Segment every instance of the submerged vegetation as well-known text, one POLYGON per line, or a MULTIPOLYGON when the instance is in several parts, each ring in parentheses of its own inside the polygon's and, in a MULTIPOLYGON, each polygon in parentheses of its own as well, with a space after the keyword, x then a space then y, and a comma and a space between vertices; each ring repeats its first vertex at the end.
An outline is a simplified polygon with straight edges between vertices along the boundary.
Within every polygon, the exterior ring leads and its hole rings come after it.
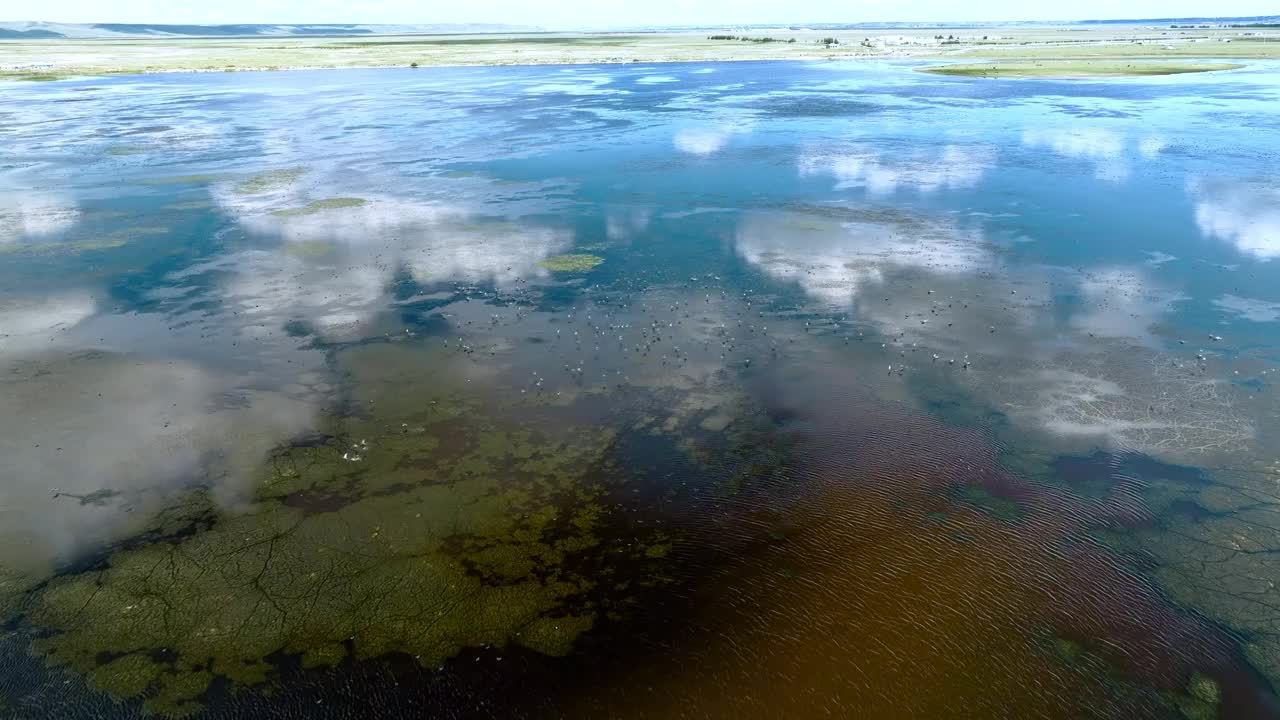
POLYGON ((1187 685, 1185 695, 1177 699, 1176 703, 1182 714, 1189 720, 1213 720, 1219 716, 1219 706, 1221 699, 1221 692, 1218 684, 1215 680, 1200 673, 1194 673, 1187 685))
POLYGON ((314 201, 302 207, 282 209, 272 211, 271 215, 282 217, 294 217, 310 215, 327 210, 359 207, 364 205, 368 202, 362 198, 339 197, 319 200, 314 201))
POLYGON ((144 179, 139 183, 143 185, 160 187, 175 185, 200 185, 209 184, 223 179, 223 176, 214 174, 195 174, 191 175, 165 176, 144 179))
POLYGON ((173 717, 194 713, 215 681, 256 686, 272 676, 271 656, 297 656, 306 668, 396 653, 409 655, 425 668, 437 668, 465 647, 501 647, 512 642, 548 655, 562 655, 604 613, 624 612, 631 594, 653 579, 630 573, 625 586, 600 585, 613 563, 658 567, 665 552, 659 535, 614 537, 602 531, 611 511, 601 497, 618 473, 609 451, 614 438, 610 429, 530 429, 493 417, 421 367, 433 354, 420 350, 376 346, 342 353, 360 407, 376 406, 375 414, 346 416, 325 429, 327 441, 293 444, 274 453, 251 504, 239 509, 224 509, 204 490, 160 514, 146 534, 165 541, 120 547, 92 569, 55 578, 25 601, 27 618, 47 633, 35 646, 50 662, 86 673, 93 684, 119 698, 142 697, 150 710, 173 717))
POLYGON ((92 240, 25 243, 0 243, 0 254, 11 255, 50 255, 66 253, 79 253, 109 250, 122 247, 128 244, 130 237, 110 236, 104 238, 92 240))
POLYGON ((238 194, 247 195, 259 194, 277 191, 288 187, 298 181, 306 172, 305 168, 296 167, 265 171, 254 175, 236 184, 234 189, 238 194))
POLYGON ((335 252, 337 248, 333 243, 323 240, 302 240, 295 242, 291 242, 286 245, 283 251, 287 256, 308 259, 322 258, 335 252))
POLYGON ((553 272, 574 273, 588 272, 604 262, 604 259, 598 256, 589 254, 567 254, 550 257, 538 263, 542 267, 553 272))

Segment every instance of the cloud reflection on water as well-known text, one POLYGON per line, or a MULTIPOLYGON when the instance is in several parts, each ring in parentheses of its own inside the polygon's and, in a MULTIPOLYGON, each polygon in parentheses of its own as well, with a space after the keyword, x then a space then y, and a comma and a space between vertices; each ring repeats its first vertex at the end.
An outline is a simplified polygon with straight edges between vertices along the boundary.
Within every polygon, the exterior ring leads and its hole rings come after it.
POLYGON ((858 211, 851 211, 846 219, 807 213, 759 214, 746 216, 738 229, 734 245, 739 255, 774 278, 796 283, 810 296, 835 306, 850 304, 867 286, 881 283, 889 271, 904 269, 917 269, 939 274, 964 274, 990 264, 991 258, 979 234, 964 230, 946 221, 929 221, 889 213, 880 217, 873 211, 858 219, 858 211))
POLYGON ((749 132, 749 127, 724 125, 713 127, 685 128, 676 132, 672 141, 676 149, 687 154, 704 157, 717 153, 725 147, 733 136, 740 133, 749 132))
POLYGON ((217 194, 221 206, 248 231, 257 246, 274 238, 285 244, 269 249, 247 250, 215 264, 230 270, 225 290, 257 328, 277 329, 289 320, 304 320, 329 339, 350 340, 360 336, 363 324, 391 304, 389 290, 396 272, 405 271, 422 283, 458 282, 487 283, 506 289, 523 279, 550 276, 540 262, 573 246, 573 235, 569 231, 477 216, 462 207, 383 196, 364 197, 360 206, 326 209, 300 216, 279 215, 280 208, 305 206, 308 196, 299 190, 268 197, 247 199, 228 192, 217 194))
MULTIPOLYGON (((1253 433, 1250 418, 1234 409, 1226 384, 1164 355, 1153 328, 1166 320, 1185 296, 1160 284, 1139 266, 1112 265, 1087 270, 1052 266, 1012 267, 1003 262, 978 226, 965 228, 947 220, 888 212, 856 211, 826 207, 803 213, 757 213, 744 218, 734 242, 739 256, 771 278, 800 287, 821 312, 842 311, 878 330, 880 350, 890 373, 914 374, 931 368, 951 371, 950 379, 1029 427, 1072 442, 1103 443, 1185 459, 1185 453, 1216 451, 1248 443, 1253 433), (1179 406, 1180 399, 1194 398, 1194 411, 1179 406)), ((1249 305, 1255 315, 1272 309, 1249 305)))
POLYGON ((168 492, 190 484, 209 484, 213 495, 229 503, 242 496, 258 462, 274 444, 306 427, 312 413, 305 403, 277 394, 238 389, 234 379, 187 362, 99 352, 29 357, 10 367, 0 398, 0 417, 4 418, 0 439, 8 480, 0 488, 0 536, 9 550, 0 555, 0 566, 38 568, 54 560, 68 561, 78 552, 126 533, 164 503, 168 492))
POLYGON ((1280 256, 1280 188, 1259 183, 1192 180, 1187 187, 1195 202, 1195 219, 1202 235, 1229 243, 1241 252, 1264 262, 1280 256))
MULTIPOLYGON (((1131 170, 1125 156, 1126 142, 1123 134, 1106 128, 1081 126, 1073 128, 1028 128, 1023 131, 1022 144, 1034 148, 1045 148, 1064 158, 1081 159, 1094 163, 1096 178, 1119 183, 1129 178, 1131 170)), ((1148 152, 1158 153, 1159 149, 1154 145, 1148 145, 1148 152)))
POLYGON ((29 191, 10 191, 0 188, 0 244, 13 242, 23 239, 44 237, 64 232, 76 224, 80 217, 79 206, 71 196, 61 193, 29 191))
MULTIPOLYGON (((308 399, 256 387, 267 379, 261 369, 273 361, 268 351, 241 367, 231 367, 207 342, 218 333, 196 323, 201 313, 166 314, 130 312, 103 302, 105 296, 83 283, 39 295, 36 290, 12 290, 0 299, 0 453, 5 459, 5 481, 0 484, 0 572, 17 568, 38 571, 128 534, 180 489, 204 484, 216 499, 229 503, 243 497, 258 462, 270 448, 307 427, 315 408, 308 399)), ((302 366, 290 365, 290 375, 296 383, 302 366)))
POLYGON ((208 485, 214 498, 230 504, 242 500, 263 456, 279 443, 310 428, 324 399, 321 357, 284 329, 289 320, 303 320, 328 340, 358 340, 371 319, 394 304, 391 288, 399 271, 425 283, 460 282, 510 287, 524 279, 551 275, 538 263, 573 246, 572 232, 476 215, 459 206, 366 194, 360 204, 289 215, 275 212, 307 206, 318 186, 301 185, 248 197, 236 195, 228 186, 214 192, 215 199, 243 232, 243 245, 166 275, 165 314, 107 311, 85 290, 41 298, 9 298, 0 308, 0 364, 10 370, 11 389, 0 401, 0 412, 9 424, 0 445, 14 481, 0 489, 6 547, 23 548, 21 554, 0 556, 0 565, 38 567, 126 534, 177 490, 193 483, 208 485))
POLYGON ((1170 312, 1174 303, 1187 299, 1182 294, 1157 288, 1146 275, 1133 268, 1113 267, 1086 272, 1079 279, 1079 292, 1084 304, 1083 311, 1072 317, 1075 327, 1094 336, 1113 338, 1127 338, 1140 341, 1150 341, 1150 328, 1156 320, 1170 312))
POLYGON ((96 302, 87 291, 73 291, 41 298, 23 297, 0 300, 0 364, 11 354, 58 347, 59 336, 75 327, 96 312, 96 302))
POLYGON ((1266 301, 1227 294, 1213 301, 1214 306, 1226 312, 1243 319, 1258 323, 1280 321, 1280 303, 1266 301))
POLYGON ((974 187, 996 163, 997 152, 989 146, 945 145, 939 152, 910 151, 895 155, 887 153, 870 144, 861 144, 833 152, 811 149, 800 158, 799 167, 802 176, 829 175, 837 180, 837 189, 864 188, 873 195, 888 195, 900 190, 912 190, 923 193, 974 187))

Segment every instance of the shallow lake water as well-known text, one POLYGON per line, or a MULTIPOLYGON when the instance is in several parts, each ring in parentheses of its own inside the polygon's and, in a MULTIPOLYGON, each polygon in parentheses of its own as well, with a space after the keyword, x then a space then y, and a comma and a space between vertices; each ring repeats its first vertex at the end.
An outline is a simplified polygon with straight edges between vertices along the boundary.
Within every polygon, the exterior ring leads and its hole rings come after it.
POLYGON ((1280 401, 1280 113, 1280 65, 1260 62, 1238 71, 1144 79, 979 81, 917 74, 911 64, 864 61, 316 71, 95 78, 4 87, 0 109, 0 716, 18 718, 252 717, 881 718, 1280 718, 1280 401))

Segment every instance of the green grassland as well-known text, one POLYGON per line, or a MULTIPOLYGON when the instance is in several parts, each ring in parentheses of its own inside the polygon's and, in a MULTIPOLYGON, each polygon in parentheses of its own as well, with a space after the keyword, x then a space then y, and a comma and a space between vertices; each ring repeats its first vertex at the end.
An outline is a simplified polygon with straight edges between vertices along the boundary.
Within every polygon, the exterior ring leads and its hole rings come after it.
POLYGON ((448 36, 418 35, 353 37, 320 37, 61 39, 0 41, 0 79, 50 79, 70 76, 162 72, 269 70, 293 68, 391 67, 462 65, 519 65, 801 59, 810 60, 868 58, 930 58, 968 64, 984 61, 1096 61, 1171 60, 1209 58, 1221 60, 1280 58, 1280 29, 1177 29, 1155 26, 1041 26, 1022 28, 995 28, 816 31, 754 31, 779 42, 753 42, 713 39, 701 33, 558 33, 448 36), (838 39, 838 45, 824 42, 828 36, 838 39))
POLYGON ((1236 63, 1212 63, 1106 60, 1053 60, 1043 61, 1000 62, 948 65, 920 68, 922 72, 954 76, 994 78, 1019 78, 1042 77, 1067 78, 1102 77, 1124 77, 1194 73, 1237 69, 1244 66, 1236 63))

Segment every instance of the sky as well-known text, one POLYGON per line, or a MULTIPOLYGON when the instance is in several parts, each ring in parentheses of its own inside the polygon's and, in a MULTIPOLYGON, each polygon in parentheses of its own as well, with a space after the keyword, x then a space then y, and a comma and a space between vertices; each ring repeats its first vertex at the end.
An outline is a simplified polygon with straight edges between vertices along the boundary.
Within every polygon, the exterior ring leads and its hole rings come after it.
POLYGON ((23 4, 23 17, 14 17, 16 5, 0 11, 0 20, 38 20, 75 23, 99 22, 201 24, 236 23, 474 23, 478 22, 528 24, 554 28, 648 25, 701 25, 770 23, 977 20, 1047 20, 1276 14, 1280 8, 1275 0, 1122 0, 1075 0, 1069 3, 1029 3, 1024 0, 527 0, 371 0, 222 0, 197 3, 168 0, 46 0, 37 4, 23 4))

